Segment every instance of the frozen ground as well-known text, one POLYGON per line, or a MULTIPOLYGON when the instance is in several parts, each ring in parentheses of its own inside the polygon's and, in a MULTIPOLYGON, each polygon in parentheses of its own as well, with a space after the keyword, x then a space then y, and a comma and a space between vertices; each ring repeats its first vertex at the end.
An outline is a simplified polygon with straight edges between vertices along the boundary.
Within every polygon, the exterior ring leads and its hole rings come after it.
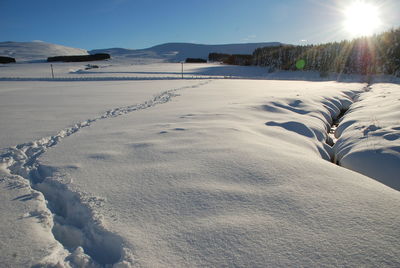
MULTIPOLYGON (((0 81, 1 143, 2 151, 0 210, 1 258, 4 267, 50 266, 54 265, 78 267, 112 266, 119 267, 281 267, 293 266, 314 267, 398 267, 400 263, 399 247, 400 195, 395 185, 374 176, 369 170, 389 178, 389 182, 398 182, 399 152, 399 138, 398 104, 400 87, 392 84, 376 84, 371 87, 358 83, 248 80, 242 79, 209 79, 187 80, 166 79, 149 81, 31 82, 0 81), (341 116, 341 110, 349 110, 339 121, 337 138, 332 141, 328 134, 335 118, 341 116), (359 172, 334 165, 331 159, 359 172), (362 155, 362 162, 357 162, 358 155, 362 155)), ((145 78, 180 66, 163 64, 130 67, 123 70, 141 72, 145 78)), ((204 74, 224 66, 192 66, 204 74)), ((257 69, 250 68, 241 75, 257 76, 257 69)), ((114 70, 121 73, 122 67, 112 66, 95 71, 114 70)), ((27 77, 34 76, 26 70, 27 77)))

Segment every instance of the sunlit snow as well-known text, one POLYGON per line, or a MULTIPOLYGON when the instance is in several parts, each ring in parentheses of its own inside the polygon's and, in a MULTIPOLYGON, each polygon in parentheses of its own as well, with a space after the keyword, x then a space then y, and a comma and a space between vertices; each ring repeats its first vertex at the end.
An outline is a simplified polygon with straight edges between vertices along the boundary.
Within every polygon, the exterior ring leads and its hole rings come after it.
POLYGON ((94 63, 100 68, 87 68, 86 63, 54 63, 55 79, 51 79, 48 63, 24 63, 0 66, 0 187, 0 230, 1 264, 6 267, 198 267, 395 267, 400 265, 400 211, 399 176, 400 158, 399 85, 387 83, 365 84, 355 76, 341 77, 341 82, 327 81, 338 77, 320 78, 318 74, 305 72, 279 72, 268 74, 264 68, 227 66, 216 64, 184 64, 184 80, 179 63, 157 63, 128 64, 126 58, 94 63), (337 131, 329 135, 332 125, 337 131))

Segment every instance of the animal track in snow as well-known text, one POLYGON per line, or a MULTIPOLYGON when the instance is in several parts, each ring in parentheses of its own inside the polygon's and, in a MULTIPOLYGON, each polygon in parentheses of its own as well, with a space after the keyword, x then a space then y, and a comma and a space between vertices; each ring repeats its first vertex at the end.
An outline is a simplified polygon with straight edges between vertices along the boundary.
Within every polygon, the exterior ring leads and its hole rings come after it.
MULTIPOLYGON (((196 88, 211 82, 209 80, 195 85, 165 91, 142 103, 117 108, 106 111, 103 115, 77 123, 71 127, 61 130, 55 136, 44 137, 34 141, 17 145, 0 151, 0 167, 7 171, 11 177, 21 177, 29 181, 33 194, 28 196, 19 197, 23 199, 32 199, 41 193, 44 197, 48 208, 52 212, 40 212, 46 214, 54 224, 52 231, 54 236, 72 254, 65 260, 78 266, 83 262, 95 265, 106 266, 124 261, 133 262, 132 254, 124 246, 123 238, 106 230, 101 224, 101 220, 91 209, 92 200, 86 200, 82 194, 69 189, 66 185, 56 179, 52 178, 53 174, 52 168, 43 166, 38 163, 38 158, 50 148, 55 146, 65 138, 70 136, 100 120, 112 118, 165 103, 179 95, 175 92, 190 88, 196 88)), ((37 216, 39 212, 31 212, 27 217, 37 216)))

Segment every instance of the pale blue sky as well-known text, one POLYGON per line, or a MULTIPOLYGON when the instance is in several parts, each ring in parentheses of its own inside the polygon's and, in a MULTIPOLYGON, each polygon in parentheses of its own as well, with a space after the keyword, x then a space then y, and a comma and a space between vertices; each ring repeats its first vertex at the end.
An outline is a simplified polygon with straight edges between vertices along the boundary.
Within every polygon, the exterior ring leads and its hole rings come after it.
MULTIPOLYGON (((308 43, 321 43, 329 41, 339 41, 351 37, 343 28, 343 9, 353 1, 361 0, 213 0, 70 0, 0 0, 0 8, 2 15, 0 19, 0 41, 27 41, 38 40, 87 49, 116 47, 135 48, 144 48, 167 42, 190 42, 206 44, 214 44, 276 41, 295 44, 308 43)), ((377 31, 400 26, 400 0, 363 0, 379 6, 383 24, 377 31)))

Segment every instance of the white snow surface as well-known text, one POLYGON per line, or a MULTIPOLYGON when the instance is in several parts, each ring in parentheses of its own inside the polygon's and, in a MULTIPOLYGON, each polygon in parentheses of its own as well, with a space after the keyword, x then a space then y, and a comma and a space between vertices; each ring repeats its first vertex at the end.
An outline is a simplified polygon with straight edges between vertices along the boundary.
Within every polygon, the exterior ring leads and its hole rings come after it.
POLYGON ((0 82, 0 104, 1 108, 0 125, 8 127, 2 127, 1 131, 0 148, 4 148, 53 135, 60 130, 84 120, 96 117, 100 113, 116 108, 144 102, 155 94, 171 89, 194 85, 200 82, 183 80, 173 81, 162 81, 120 81, 86 82, 82 81, 70 82, 0 82))
POLYGON ((88 53, 86 50, 75 48, 54 44, 38 41, 34 42, 0 42, 0 56, 4 56, 11 57, 15 58, 17 62, 32 61, 43 61, 52 56, 75 55, 87 55, 88 53))
POLYGON ((352 105, 350 110, 343 118, 335 134, 339 141, 335 144, 336 158, 340 165, 372 177, 395 189, 400 190, 400 86, 391 84, 375 84, 366 92, 362 94, 357 98, 357 102, 352 105))
MULTIPOLYGON (((20 64, 0 69, 9 72, 3 77, 10 77, 10 68, 25 74, 31 81, 0 81, 0 201, 1 267, 314 267, 400 267, 400 195, 396 186, 375 174, 398 174, 400 125, 398 119, 399 85, 377 83, 371 87, 361 83, 286 81, 238 79, 242 76, 265 78, 262 69, 213 65, 190 65, 198 77, 178 80, 180 64, 120 65, 111 61, 96 69, 85 70, 82 64, 56 64, 63 76, 89 74, 94 81, 69 81, 43 81, 39 71, 35 74, 32 69, 48 68, 47 64, 20 64), (333 148, 326 143, 331 122, 345 109, 349 109, 340 122, 335 134, 339 138, 333 148), (231 77, 223 71, 237 72, 236 79, 215 79, 231 77), (127 75, 134 81, 124 81, 123 70, 136 73, 127 75), (67 69, 75 66, 83 70, 71 74, 67 69), (349 169, 331 163, 331 158, 349 169)), ((299 79, 302 75, 314 80, 313 75, 283 73, 277 76, 299 79)))
MULTIPOLYGON (((174 80, 182 78, 182 63, 160 63, 160 59, 147 59, 135 58, 128 61, 120 58, 111 58, 113 59, 102 61, 72 63, 28 63, 4 64, 0 65, 0 81, 79 81, 148 80, 174 80), (54 78, 53 80, 50 64, 53 68, 54 78)), ((331 74, 327 76, 321 77, 319 72, 305 71, 277 71, 269 73, 267 67, 251 66, 239 66, 227 65, 216 63, 207 63, 201 64, 189 63, 183 65, 183 77, 186 79, 207 79, 211 78, 216 79, 254 79, 316 81, 340 81, 344 82, 365 81, 364 77, 359 75, 331 74)), ((389 82, 400 83, 400 79, 392 76, 376 76, 373 78, 381 82, 389 82)))

